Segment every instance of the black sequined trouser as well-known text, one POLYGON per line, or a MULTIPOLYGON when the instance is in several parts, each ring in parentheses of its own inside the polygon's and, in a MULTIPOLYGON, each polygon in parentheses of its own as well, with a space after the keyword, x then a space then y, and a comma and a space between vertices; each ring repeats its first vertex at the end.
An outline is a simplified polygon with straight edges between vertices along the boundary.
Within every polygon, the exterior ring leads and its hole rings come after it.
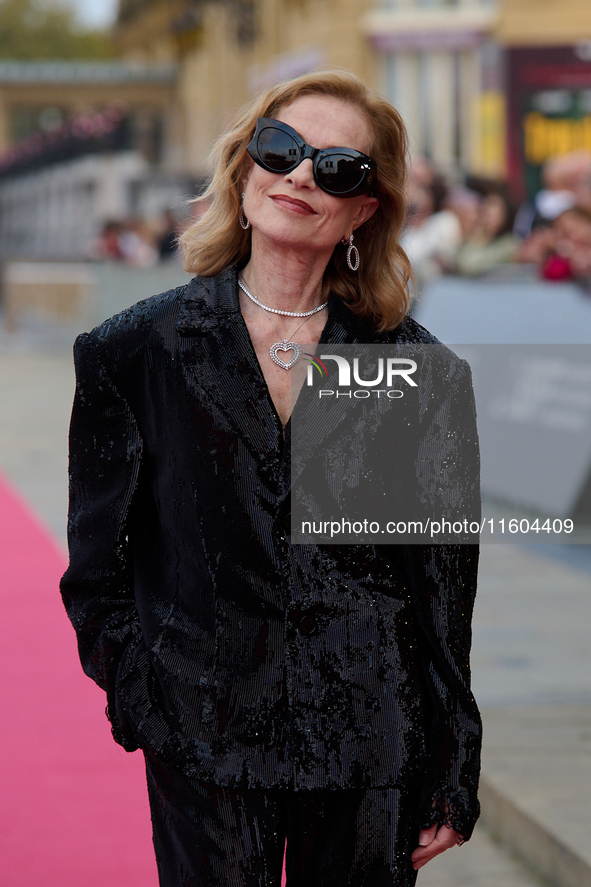
POLYGON ((418 832, 413 826, 412 800, 396 789, 324 790, 299 791, 246 789, 240 790, 189 780, 148 754, 146 759, 155 848, 161 887, 280 887, 284 849, 287 838, 287 887, 413 887, 417 877, 410 863, 410 854, 417 844, 418 832))

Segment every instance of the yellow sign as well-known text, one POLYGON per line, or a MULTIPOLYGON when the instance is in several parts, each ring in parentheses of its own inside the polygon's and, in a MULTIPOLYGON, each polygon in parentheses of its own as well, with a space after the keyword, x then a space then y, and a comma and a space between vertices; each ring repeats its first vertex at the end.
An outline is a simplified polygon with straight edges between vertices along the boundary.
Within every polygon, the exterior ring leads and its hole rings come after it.
POLYGON ((523 118, 524 136, 524 155, 526 162, 534 166, 541 165, 551 158, 582 150, 591 151, 591 115, 579 119, 563 117, 548 118, 538 112, 530 112, 523 118))
POLYGON ((480 112, 479 118, 480 122, 479 156, 474 159, 473 167, 483 175, 493 178, 502 178, 506 172, 506 133, 505 129, 506 111, 506 104, 504 95, 500 92, 490 90, 482 93, 479 98, 480 112))

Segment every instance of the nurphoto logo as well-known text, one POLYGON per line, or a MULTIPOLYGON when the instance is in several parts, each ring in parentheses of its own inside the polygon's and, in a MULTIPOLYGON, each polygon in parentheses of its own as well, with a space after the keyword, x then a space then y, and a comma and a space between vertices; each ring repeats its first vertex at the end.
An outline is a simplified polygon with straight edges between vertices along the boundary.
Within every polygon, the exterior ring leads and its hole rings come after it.
POLYGON ((417 383, 411 378, 417 369, 416 361, 406 358, 379 358, 372 372, 374 377, 368 379, 360 370, 360 359, 356 357, 351 362, 341 355, 331 354, 321 354, 319 358, 307 353, 308 362, 307 377, 307 385, 312 386, 315 380, 314 369, 319 370, 322 380, 329 375, 324 361, 335 361, 338 371, 337 389, 320 389, 318 393, 319 399, 344 397, 362 399, 384 396, 391 399, 397 399, 404 396, 403 388, 394 388, 395 383, 400 384, 404 383, 412 387, 417 387, 417 383), (354 383, 360 388, 352 388, 351 375, 354 383))

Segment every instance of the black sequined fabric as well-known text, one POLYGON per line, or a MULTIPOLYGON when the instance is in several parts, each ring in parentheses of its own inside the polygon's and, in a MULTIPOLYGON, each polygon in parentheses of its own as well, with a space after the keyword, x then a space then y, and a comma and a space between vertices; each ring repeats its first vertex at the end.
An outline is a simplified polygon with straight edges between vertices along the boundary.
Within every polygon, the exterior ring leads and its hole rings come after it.
POLYGON ((156 854, 160 884, 172 887, 280 887, 284 850, 287 838, 286 870, 289 887, 413 887, 418 874, 412 869, 411 857, 417 838, 412 816, 407 815, 414 802, 412 791, 396 789, 359 789, 294 791, 231 788, 188 778, 147 753, 146 764, 156 854))
MULTIPOLYGON (((189 778, 224 786, 269 789, 404 789, 420 785, 415 825, 446 821, 468 838, 478 815, 477 789, 481 726, 470 686, 469 659, 471 618, 479 554, 475 546, 297 546, 290 543, 290 453, 239 308, 234 268, 210 279, 195 279, 185 287, 148 299, 78 338, 75 348, 77 383, 70 438, 70 565, 60 584, 64 602, 77 632, 83 668, 106 691, 114 738, 129 751, 141 746, 189 778)), ((408 318, 395 331, 381 335, 333 297, 321 343, 437 342, 428 332, 408 318)), ((453 397, 471 398, 469 371, 457 373, 453 397)), ((435 483, 427 468, 422 483, 435 483)))

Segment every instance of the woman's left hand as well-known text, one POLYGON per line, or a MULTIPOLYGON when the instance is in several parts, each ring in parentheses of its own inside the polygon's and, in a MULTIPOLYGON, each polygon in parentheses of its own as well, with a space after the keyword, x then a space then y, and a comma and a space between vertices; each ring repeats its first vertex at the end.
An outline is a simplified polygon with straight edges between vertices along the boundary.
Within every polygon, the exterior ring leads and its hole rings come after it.
POLYGON ((436 856, 442 853, 446 850, 463 842, 463 837, 451 827, 434 825, 430 828, 419 831, 419 845, 411 855, 412 865, 415 870, 419 869, 436 856))

